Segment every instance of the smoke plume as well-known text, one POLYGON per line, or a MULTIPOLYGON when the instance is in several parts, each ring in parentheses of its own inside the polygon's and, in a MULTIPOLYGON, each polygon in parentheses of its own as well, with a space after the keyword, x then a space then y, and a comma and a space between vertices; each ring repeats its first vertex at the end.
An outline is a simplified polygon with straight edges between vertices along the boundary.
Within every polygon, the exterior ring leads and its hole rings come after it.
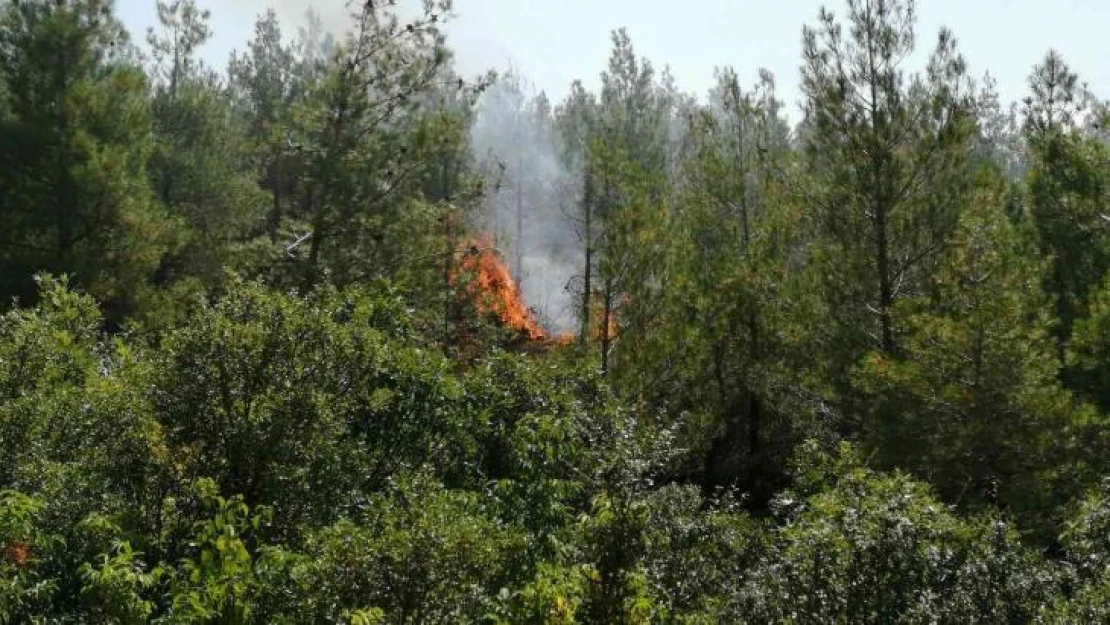
POLYGON ((510 72, 485 94, 479 103, 471 138, 475 159, 487 178, 487 203, 479 226, 492 234, 521 286, 525 300, 553 335, 574 331, 576 315, 571 281, 580 271, 582 244, 571 215, 574 209, 574 177, 563 164, 548 102, 542 94, 537 95, 518 75, 510 72))

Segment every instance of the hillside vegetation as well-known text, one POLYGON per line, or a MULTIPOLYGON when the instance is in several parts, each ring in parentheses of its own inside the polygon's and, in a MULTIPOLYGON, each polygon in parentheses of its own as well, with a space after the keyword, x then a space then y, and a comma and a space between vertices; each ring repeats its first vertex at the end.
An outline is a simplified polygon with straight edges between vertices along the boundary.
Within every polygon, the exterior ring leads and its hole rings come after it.
POLYGON ((199 59, 210 19, 189 0, 157 0, 159 23, 141 46, 123 29, 110 0, 0 0, 0 623, 1110 623, 1110 142, 1108 110, 1053 51, 1030 71, 1028 98, 1003 104, 989 78, 973 79, 952 33, 916 33, 912 0, 851 0, 803 27, 802 118, 789 124, 769 72, 748 78, 724 67, 706 98, 682 93, 617 31, 598 92, 576 82, 561 103, 532 92, 520 74, 459 76, 444 32, 449 0, 430 1, 415 17, 384 1, 355 3, 348 33, 327 33, 311 14, 292 37, 272 12, 259 17, 252 39, 218 72, 199 59), (932 49, 922 68, 908 62, 916 44, 932 49))

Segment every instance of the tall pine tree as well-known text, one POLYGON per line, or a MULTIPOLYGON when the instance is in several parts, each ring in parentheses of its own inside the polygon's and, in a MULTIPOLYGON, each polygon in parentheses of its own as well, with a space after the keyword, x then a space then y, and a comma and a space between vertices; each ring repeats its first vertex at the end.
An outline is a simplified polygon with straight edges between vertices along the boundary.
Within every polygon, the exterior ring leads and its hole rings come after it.
POLYGON ((152 126, 145 76, 133 63, 126 33, 113 15, 107 0, 31 0, 0 4, 0 82, 7 87, 0 125, 0 246, 0 296, 6 301, 15 296, 29 303, 36 295, 32 274, 39 271, 73 274, 73 281, 107 303, 111 318, 127 311, 157 265, 165 241, 166 224, 150 193, 145 172, 152 146, 152 126))
POLYGON ((846 24, 822 9, 816 26, 804 28, 803 90, 805 98, 804 153, 812 181, 806 198, 822 239, 822 268, 834 318, 834 336, 849 361, 871 346, 893 355, 897 350, 900 331, 893 307, 900 298, 920 292, 966 200, 968 154, 973 127, 965 65, 951 33, 942 29, 924 75, 908 75, 904 66, 915 47, 915 9, 913 0, 849 0, 846 24))

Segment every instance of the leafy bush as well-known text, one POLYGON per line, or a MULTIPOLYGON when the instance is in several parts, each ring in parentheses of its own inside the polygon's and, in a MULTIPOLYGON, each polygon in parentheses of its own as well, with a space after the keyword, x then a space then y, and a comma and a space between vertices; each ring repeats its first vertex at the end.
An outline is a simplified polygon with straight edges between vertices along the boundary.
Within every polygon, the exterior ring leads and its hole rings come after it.
POLYGON ((379 623, 455 622, 479 622, 490 609, 491 600, 517 577, 524 563, 518 557, 524 545, 523 534, 490 515, 484 498, 474 493, 447 490, 424 475, 398 478, 393 487, 371 498, 366 507, 357 515, 316 532, 308 539, 306 547, 311 594, 305 602, 312 621, 334 621, 361 610, 380 610, 379 623))
POLYGON ((395 328, 402 323, 383 317, 384 310, 396 313, 391 302, 364 296, 325 291, 310 297, 275 294, 254 283, 239 285, 219 301, 202 309, 184 326, 170 333, 161 348, 151 396, 172 444, 183 453, 184 470, 193 477, 213 476, 222 491, 242 494, 248 503, 275 506, 277 527, 288 534, 299 522, 328 523, 364 497, 360 494, 382 487, 391 474, 430 460, 445 470, 458 462, 457 446, 465 444, 453 399, 459 392, 444 360, 422 348, 406 345, 383 333, 378 327, 395 328))
POLYGON ((825 489, 799 501, 786 494, 778 501, 786 522, 776 531, 775 546, 750 574, 740 610, 749 619, 759 621, 884 623, 889 622, 1027 622, 1056 590, 1054 572, 1044 561, 1021 545, 1015 530, 1002 520, 962 521, 935 498, 928 487, 899 473, 879 474, 860 466, 847 447, 839 459, 817 458, 813 463, 826 468, 801 467, 800 473, 813 476, 834 468, 825 489))

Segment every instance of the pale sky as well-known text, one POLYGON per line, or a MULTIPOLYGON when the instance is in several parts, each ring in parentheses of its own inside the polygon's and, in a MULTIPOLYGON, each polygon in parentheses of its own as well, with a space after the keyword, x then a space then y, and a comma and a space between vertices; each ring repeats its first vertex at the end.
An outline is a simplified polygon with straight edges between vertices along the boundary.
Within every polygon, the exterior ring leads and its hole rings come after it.
MULTIPOLYGON (((458 70, 467 75, 514 66, 558 102, 565 94, 572 80, 581 77, 588 87, 595 87, 608 59, 610 30, 626 27, 639 54, 647 57, 658 67, 669 65, 680 89, 702 97, 712 84, 714 66, 732 65, 752 84, 761 66, 773 71, 791 117, 796 119, 802 24, 813 23, 821 4, 843 14, 845 0, 517 0, 455 0, 456 17, 448 26, 449 42, 456 51, 458 70)), ((951 27, 976 79, 988 70, 997 79, 1004 102, 1024 98, 1028 73, 1050 47, 1054 47, 1101 99, 1110 98, 1110 0, 918 0, 919 69, 941 26, 951 27)), ((344 0, 197 0, 198 5, 211 11, 214 37, 202 54, 209 63, 223 70, 230 50, 246 48, 257 15, 271 5, 277 9, 292 34, 308 6, 313 6, 331 27, 342 30, 347 22, 344 0)), ((155 19, 154 0, 117 0, 116 10, 138 42, 155 19)), ((415 7, 417 0, 401 0, 415 7)))

